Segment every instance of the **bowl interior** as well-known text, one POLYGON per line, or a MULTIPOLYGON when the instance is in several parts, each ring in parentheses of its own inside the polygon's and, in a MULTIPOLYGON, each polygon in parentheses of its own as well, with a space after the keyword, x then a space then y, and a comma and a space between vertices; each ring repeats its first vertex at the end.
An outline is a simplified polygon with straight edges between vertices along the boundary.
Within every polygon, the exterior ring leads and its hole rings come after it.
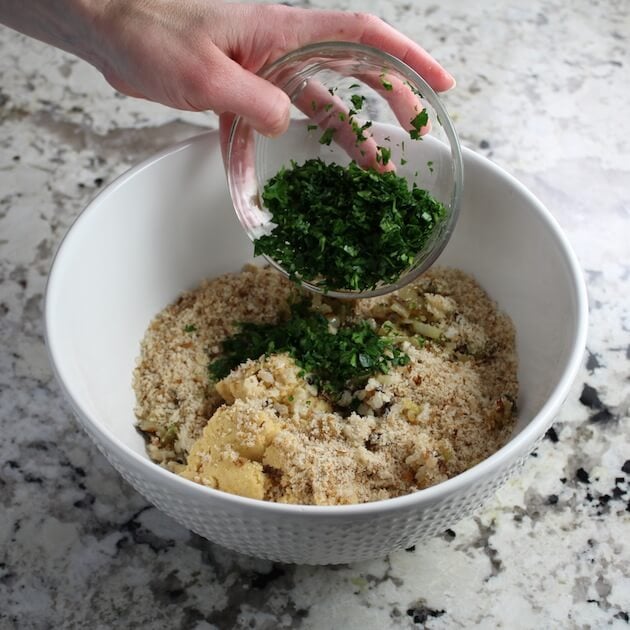
MULTIPOLYGON (((152 318, 183 291, 195 287, 205 278, 237 270, 250 259, 253 247, 232 209, 219 150, 218 134, 209 132, 144 163, 105 189, 76 221, 59 250, 49 280, 46 309, 48 343, 55 368, 74 405, 88 421, 146 459, 144 441, 134 428, 134 397, 131 380, 141 338, 152 318)), ((584 311, 582 282, 569 251, 554 221, 529 192, 489 161, 467 150, 464 155, 467 178, 460 218, 451 241, 438 260, 439 264, 456 266, 472 274, 516 323, 519 359, 520 399, 516 436, 532 422, 561 382, 566 395, 568 366, 575 361, 576 345, 583 341, 584 311)))

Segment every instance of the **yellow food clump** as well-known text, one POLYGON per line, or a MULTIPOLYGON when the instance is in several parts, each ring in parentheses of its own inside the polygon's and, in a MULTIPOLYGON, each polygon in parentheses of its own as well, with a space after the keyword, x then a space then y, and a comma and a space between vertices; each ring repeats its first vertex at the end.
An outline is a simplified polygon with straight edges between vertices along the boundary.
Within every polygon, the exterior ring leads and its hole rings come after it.
POLYGON ((304 412, 311 414, 330 411, 329 402, 315 397, 316 389, 309 385, 298 375, 299 369, 289 357, 281 354, 245 363, 216 384, 216 390, 227 403, 216 411, 191 449, 186 468, 181 472, 182 476, 205 485, 250 498, 263 499, 268 491, 269 479, 263 470, 263 464, 281 468, 283 456, 278 457, 276 449, 271 446, 276 436, 286 425, 286 417, 292 417, 298 421, 304 412))

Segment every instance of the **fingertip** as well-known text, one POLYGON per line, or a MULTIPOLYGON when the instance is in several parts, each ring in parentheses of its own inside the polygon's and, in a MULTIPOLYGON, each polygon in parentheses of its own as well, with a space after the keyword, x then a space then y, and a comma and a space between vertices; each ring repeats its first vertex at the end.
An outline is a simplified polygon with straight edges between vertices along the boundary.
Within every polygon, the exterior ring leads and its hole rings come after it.
POLYGON ((271 138, 276 137, 282 134, 287 130, 290 123, 290 111, 291 103, 288 95, 281 90, 277 88, 275 97, 266 102, 267 107, 266 111, 260 117, 250 121, 250 124, 261 134, 271 138))
POLYGON ((456 86, 456 80, 450 73, 446 72, 445 71, 446 76, 445 77, 445 86, 441 91, 445 92, 454 89, 456 86))

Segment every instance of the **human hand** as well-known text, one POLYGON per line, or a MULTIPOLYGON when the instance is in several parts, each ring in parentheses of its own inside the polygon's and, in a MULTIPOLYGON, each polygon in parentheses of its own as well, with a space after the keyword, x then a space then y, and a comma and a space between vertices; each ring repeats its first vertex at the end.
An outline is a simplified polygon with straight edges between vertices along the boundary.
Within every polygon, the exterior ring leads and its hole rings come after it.
POLYGON ((373 15, 347 12, 297 9, 279 5, 227 4, 213 0, 110 0, 96 24, 100 34, 101 50, 94 62, 114 88, 126 94, 147 99, 180 109, 197 111, 212 110, 221 116, 221 128, 224 141, 234 114, 242 116, 259 132, 272 136, 284 132, 289 124, 290 101, 283 91, 256 75, 262 67, 290 51, 308 44, 325 41, 349 41, 374 46, 399 58, 413 68, 438 92, 454 86, 454 79, 421 47, 373 15))

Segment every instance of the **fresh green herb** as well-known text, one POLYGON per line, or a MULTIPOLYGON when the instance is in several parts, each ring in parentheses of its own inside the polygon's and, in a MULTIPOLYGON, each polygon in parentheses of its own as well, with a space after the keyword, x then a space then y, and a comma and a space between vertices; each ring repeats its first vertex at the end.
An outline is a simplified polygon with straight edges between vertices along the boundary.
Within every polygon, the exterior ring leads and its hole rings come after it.
POLYGON ((380 74, 381 84, 386 91, 391 91, 393 90, 393 86, 391 82, 387 80, 385 72, 384 72, 380 74))
POLYGON ((334 399, 338 398, 347 387, 355 388, 363 384, 372 374, 387 373, 394 366, 407 364, 409 359, 388 336, 381 336, 365 321, 344 324, 335 332, 331 332, 328 320, 322 314, 311 309, 309 301, 304 299, 292 305, 290 315, 287 319, 274 324, 264 324, 248 322, 239 323, 239 331, 222 342, 222 355, 207 366, 212 379, 219 380, 228 375, 230 371, 248 359, 256 359, 264 355, 288 353, 302 369, 300 373, 334 399))
POLYGON ((363 106, 366 100, 366 97, 359 95, 356 94, 351 96, 351 101, 353 105, 353 106, 357 111, 362 109, 363 106))
POLYGON ((333 136, 336 130, 333 128, 327 128, 323 133, 319 140, 319 143, 323 145, 330 145, 333 138, 333 136))
POLYGON ((345 122, 346 118, 346 114, 343 112, 339 112, 338 117, 340 121, 345 122))
POLYGON ((333 103, 329 103, 324 106, 324 111, 328 112, 333 108, 334 104, 333 103))
POLYGON ((359 125, 354 119, 350 119, 351 126, 354 133, 357 139, 357 144, 365 141, 369 138, 363 132, 372 126, 372 121, 366 121, 363 125, 359 125))
POLYGON ((314 100, 311 101, 311 106, 313 110, 313 111, 317 111, 318 107, 317 102, 314 100))
POLYGON ((300 165, 292 161, 291 168, 283 168, 265 184, 262 195, 263 203, 272 215, 273 230, 255 241, 254 255, 265 254, 277 262, 297 281, 305 279, 325 289, 366 290, 383 283, 393 283, 413 262, 434 229, 445 216, 445 208, 426 191, 415 186, 410 189, 405 179, 394 172, 381 173, 363 169, 353 162, 346 167, 312 158, 300 165))
POLYGON ((424 109, 416 115, 410 122, 413 129, 409 131, 410 138, 416 140, 421 139, 421 132, 423 128, 427 125, 428 121, 428 114, 426 109, 424 109))
POLYGON ((197 329, 196 325, 192 324, 187 324, 189 325, 184 326, 184 332, 188 333, 192 333, 197 331, 197 329))
POLYGON ((388 164, 391 158, 391 149, 381 146, 377 146, 378 151, 376 156, 377 162, 381 163, 384 165, 388 164))
POLYGON ((315 124, 310 124, 307 126, 307 130, 310 131, 316 130, 319 127, 315 124))
POLYGON ((400 161, 400 165, 403 166, 408 163, 406 159, 401 157, 400 161))
POLYGON ((428 167, 431 173, 433 173, 434 172, 433 163, 434 165, 433 161, 429 160, 427 163, 427 167, 428 167))
POLYGON ((349 86, 349 89, 356 89, 360 87, 360 84, 356 83, 354 83, 349 86))

